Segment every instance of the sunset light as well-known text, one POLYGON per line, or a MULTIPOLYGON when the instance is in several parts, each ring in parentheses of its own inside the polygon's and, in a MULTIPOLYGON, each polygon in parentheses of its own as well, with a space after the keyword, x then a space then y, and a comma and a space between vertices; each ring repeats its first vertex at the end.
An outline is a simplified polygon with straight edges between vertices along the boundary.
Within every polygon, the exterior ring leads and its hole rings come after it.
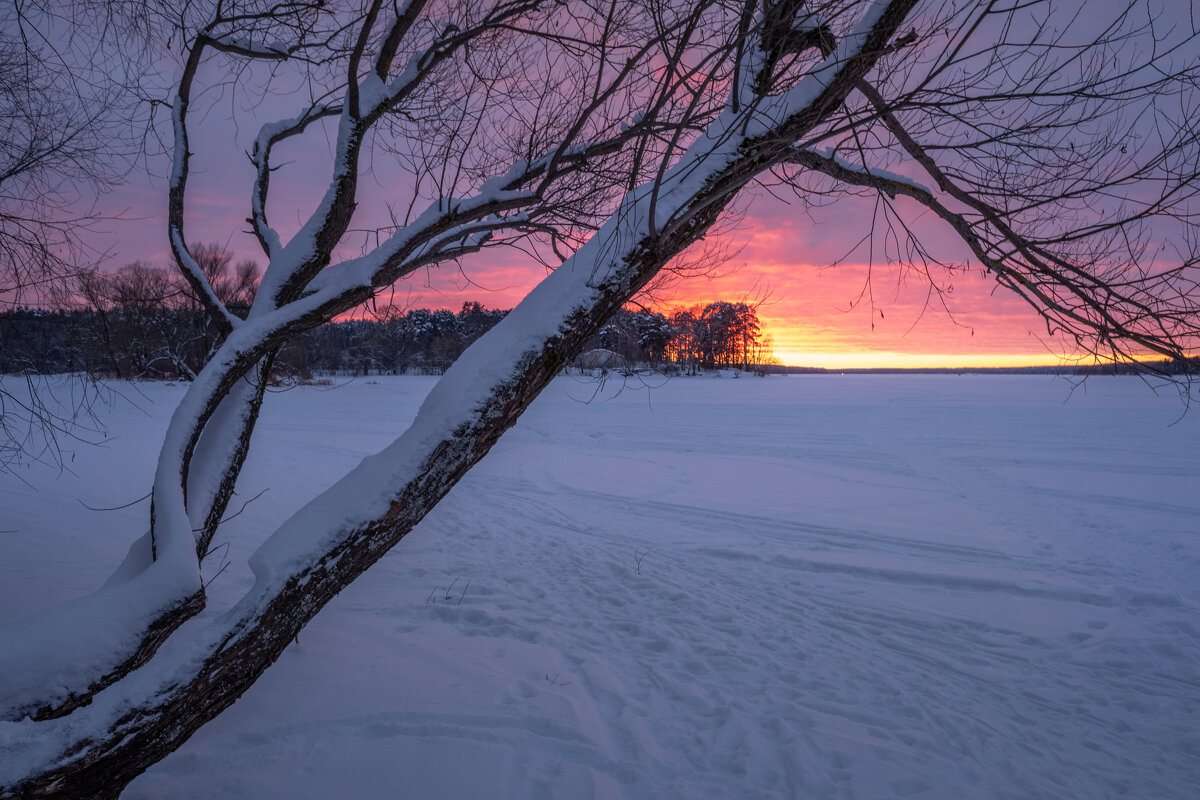
MULTIPOLYGON (((1075 363, 1067 343, 1048 334, 1044 321, 1025 303, 976 268, 960 271, 949 280, 940 275, 942 293, 932 290, 929 278, 899 266, 846 262, 828 266, 844 254, 844 242, 856 233, 853 222, 841 225, 842 237, 831 239, 832 222, 788 221, 786 205, 763 202, 732 231, 723 234, 736 255, 700 274, 670 275, 637 298, 634 304, 667 314, 718 300, 754 304, 766 335, 772 337, 774 357, 783 365, 827 368, 939 368, 1048 366, 1075 363), (825 256, 826 264, 803 260, 808 258, 825 256)), ((548 271, 517 250, 464 259, 462 264, 426 270, 380 296, 374 307, 459 309, 463 302, 477 301, 489 308, 512 308, 548 271)))
MULTIPOLYGON (((950 277, 934 273, 942 282, 940 295, 924 275, 896 266, 843 259, 848 245, 863 235, 854 215, 840 220, 797 218, 789 206, 762 198, 732 231, 722 233, 734 255, 701 274, 669 275, 635 300, 637 305, 666 313, 718 300, 756 304, 765 332, 773 338, 775 356, 783 365, 840 368, 1012 367, 1072 363, 1068 344, 1048 335, 1044 321, 1025 303, 974 267, 950 277)), ((479 302, 487 308, 512 309, 549 271, 520 250, 496 250, 420 271, 378 296, 374 303, 349 315, 366 316, 384 307, 458 310, 464 302, 479 302)), ((171 255, 159 242, 162 221, 109 222, 114 264, 125 264, 140 259, 167 266, 171 255)), ((198 241, 219 240, 223 231, 238 230, 237 209, 199 203, 192 228, 198 241)), ((256 258, 255 241, 244 233, 228 240, 237 258, 256 258)), ((962 255, 951 240, 946 240, 949 257, 962 255)))
POLYGON ((776 357, 783 365, 813 367, 831 370, 846 369, 938 369, 1005 368, 1035 366, 1053 366, 1057 364, 1048 358, 1029 354, 929 353, 919 353, 876 351, 837 352, 830 350, 792 350, 776 347, 774 351, 776 357))

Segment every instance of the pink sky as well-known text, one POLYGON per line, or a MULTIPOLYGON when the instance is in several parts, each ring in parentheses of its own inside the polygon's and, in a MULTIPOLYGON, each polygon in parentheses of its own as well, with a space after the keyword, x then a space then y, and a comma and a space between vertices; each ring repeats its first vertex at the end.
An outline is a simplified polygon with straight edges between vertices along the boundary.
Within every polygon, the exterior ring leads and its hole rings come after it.
MULTIPOLYGON (((881 263, 869 268, 863 256, 832 266, 848 242, 857 240, 853 225, 810 221, 772 198, 758 198, 738 228, 727 236, 740 251, 714 274, 672 278, 648 300, 661 311, 718 299, 762 301, 758 314, 774 339, 776 356, 786 364, 832 367, 873 366, 971 366, 1058 363, 1041 321, 1023 302, 975 270, 952 277, 945 299, 954 316, 950 317, 924 277, 881 263), (869 274, 874 303, 864 294, 869 274), (826 229, 837 227, 841 233, 831 238, 826 229)), ((508 251, 479 255, 458 269, 453 265, 423 271, 397 284, 393 293, 380 299, 403 307, 457 308, 466 300, 477 300, 489 307, 511 308, 545 273, 545 268, 508 251)), ((113 198, 127 203, 129 221, 115 223, 114 265, 140 259, 168 265, 164 223, 154 205, 165 206, 165 193, 144 188, 113 198)), ((201 194, 189 203, 188 234, 192 240, 225 242, 239 257, 262 258, 242 219, 246 214, 201 194)))
MULTIPOLYGON (((774 340, 776 356, 785 364, 831 367, 886 366, 974 366, 1058 363, 1062 347, 1047 337, 1044 325, 1024 303, 974 270, 953 276, 945 299, 955 316, 947 314, 923 277, 880 262, 869 268, 864 248, 832 267, 867 230, 872 204, 855 199, 808 214, 759 190, 739 204, 747 211, 739 224, 724 236, 735 254, 712 275, 673 277, 647 301, 662 311, 718 299, 762 301, 758 314, 774 340), (870 273, 874 307, 863 291, 870 273)), ((492 251, 471 259, 459 269, 452 265, 413 275, 380 300, 403 307, 458 308, 464 300, 477 300, 489 307, 511 308, 545 273, 545 268, 512 251, 492 251)), ((262 259, 257 243, 246 231, 250 174, 243 160, 203 159, 203 142, 190 183, 187 222, 189 240, 223 242, 239 257, 262 259)), ((126 220, 112 223, 113 266, 140 259, 164 265, 169 263, 163 212, 167 200, 162 180, 133 182, 106 199, 109 207, 125 209, 126 220)), ((272 187, 279 195, 316 201, 320 171, 312 169, 286 186, 277 180, 272 187)), ((925 222, 924 237, 942 249, 945 259, 962 263, 963 250, 938 224, 925 222)), ((298 219, 303 202, 291 210, 274 212, 273 219, 286 231, 286 221, 298 219)), ((364 181, 368 201, 382 202, 387 193, 371 180, 364 181)))
MULTIPOLYGON (((713 276, 674 279, 650 301, 661 310, 716 300, 764 301, 758 313, 775 342, 775 355, 786 364, 832 367, 873 366, 975 366, 1058 363, 1063 346, 1049 339, 1037 316, 1020 300, 975 271, 958 274, 946 283, 954 289, 944 297, 955 316, 950 318, 935 297, 928 305, 929 281, 877 260, 869 269, 867 248, 846 253, 870 229, 873 201, 852 198, 808 212, 761 189, 750 189, 735 203, 745 215, 724 237, 734 254, 713 276), (869 271, 874 305, 863 294, 869 271)), ((226 245, 239 258, 263 259, 256 240, 247 231, 252 170, 244 154, 259 124, 247 117, 290 115, 290 98, 275 96, 252 112, 237 111, 238 123, 229 122, 234 110, 220 103, 193 118, 192 159, 185 232, 190 241, 214 241, 226 245)), ((464 300, 476 300, 490 307, 512 308, 546 270, 515 251, 492 251, 470 259, 461 270, 452 265, 412 276, 382 300, 404 307, 459 308, 464 300)), ((105 208, 123 212, 124 220, 111 223, 109 267, 140 259, 167 266, 170 262, 165 233, 166 158, 150 159, 157 176, 136 176, 104 200, 105 208)), ((332 162, 328 137, 311 137, 302 146, 290 143, 276 155, 283 167, 272 179, 271 220, 286 238, 318 201, 332 162)), ((402 175, 390 175, 381 159, 365 162, 356 223, 366 227, 385 220, 386 201, 407 202, 406 193, 392 188, 405 182, 402 175)), ((916 205, 900 197, 896 204, 912 213, 912 224, 939 258, 962 265, 966 250, 939 220, 919 214, 916 205)))
MULTIPOLYGON (((948 293, 930 298, 928 280, 871 258, 865 247, 846 253, 871 228, 872 201, 853 198, 808 212, 757 189, 737 201, 745 216, 726 239, 735 255, 719 269, 720 275, 675 280, 652 299, 660 311, 719 299, 763 301, 758 314, 775 341, 775 354, 787 364, 828 366, 918 366, 1058 363, 1070 350, 1048 335, 1038 316, 1021 301, 976 271, 936 275, 948 293), (955 316, 942 309, 942 298, 955 316)), ((210 88, 194 97, 191 115, 193 160, 187 209, 188 239, 224 244, 239 258, 263 259, 255 239, 246 232, 252 171, 245 155, 261 122, 293 116, 297 98, 284 92, 252 100, 210 88)), ((491 252, 472 259, 461 270, 454 266, 422 273, 402 282, 387 299, 403 307, 459 307, 464 300, 477 300, 490 307, 512 307, 544 273, 543 267, 512 252, 491 252)), ((110 234, 99 246, 110 250, 109 269, 138 259, 165 266, 170 263, 165 232, 167 158, 149 158, 155 176, 132 175, 129 182, 105 198, 101 207, 124 217, 109 224, 110 234)), ((318 201, 331 162, 329 137, 317 136, 280 146, 274 162, 283 168, 272 177, 271 220, 286 237, 318 201)), ((404 204, 404 176, 388 172, 384 158, 364 161, 360 209, 363 227, 386 220, 386 200, 404 204)), ((963 265, 964 249, 940 221, 922 215, 902 197, 895 202, 910 211, 923 240, 941 259, 963 265)), ((1106 25, 1126 2, 1098 0, 1075 25, 1106 25)), ((1163 3, 1159 23, 1188 22, 1180 4, 1163 3)), ((1074 0, 1064 0, 1059 8, 1069 15, 1074 0)))
MULTIPOLYGON (((726 239, 735 255, 719 269, 719 277, 701 276, 674 280, 652 298, 660 311, 715 300, 764 300, 758 314, 774 340, 776 357, 788 364, 826 366, 973 366, 1059 363, 1070 350, 1051 336, 1028 305, 975 270, 948 277, 938 270, 953 319, 929 293, 929 281, 876 260, 871 267, 866 248, 846 253, 871 228, 872 201, 852 198, 808 213, 761 190, 752 190, 737 202, 746 215, 726 239), (863 295, 870 274, 871 299, 863 295)), ((256 240, 246 232, 252 172, 244 155, 260 122, 292 115, 294 98, 275 94, 250 107, 217 93, 208 109, 193 105, 192 170, 187 210, 187 235, 190 240, 225 243, 238 257, 262 258, 256 240)), ((403 307, 459 307, 464 300, 476 300, 490 307, 512 307, 545 272, 544 267, 509 251, 492 251, 469 260, 461 271, 453 265, 410 277, 384 299, 403 307)), ((136 179, 104 201, 108 209, 125 209, 126 221, 112 223, 111 267, 139 259, 168 265, 164 218, 166 159, 156 159, 151 165, 162 173, 153 179, 136 179)), ((271 220, 286 237, 318 200, 331 162, 328 136, 282 147, 275 161, 285 167, 272 178, 271 220)), ((360 188, 363 226, 386 219, 383 210, 388 199, 404 204, 403 176, 388 173, 383 160, 366 161, 360 188)), ((896 204, 912 213, 911 222, 938 257, 962 265, 966 251, 943 224, 901 197, 896 204)), ((1105 25, 1121 2, 1097 4, 1089 20, 1105 25)))

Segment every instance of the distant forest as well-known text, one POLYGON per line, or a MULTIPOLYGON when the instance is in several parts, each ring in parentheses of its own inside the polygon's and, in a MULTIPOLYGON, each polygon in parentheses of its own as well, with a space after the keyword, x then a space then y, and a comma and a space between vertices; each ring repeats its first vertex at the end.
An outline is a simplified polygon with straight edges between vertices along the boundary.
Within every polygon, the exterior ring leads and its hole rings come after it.
MULTIPOLYGON (((0 312, 0 374, 50 374, 83 372, 99 378, 190 380, 219 346, 219 334, 186 283, 176 273, 137 261, 111 274, 87 269, 46 301, 49 308, 12 308, 0 312)), ((365 318, 328 323, 291 340, 275 359, 276 377, 306 380, 318 375, 441 374, 467 347, 504 318, 508 310, 488 309, 478 302, 465 302, 459 311, 385 308, 365 318)), ((759 373, 822 373, 826 369, 780 365, 772 356, 772 338, 764 332, 752 303, 716 301, 667 314, 644 309, 622 309, 588 344, 573 366, 585 370, 650 370, 670 374, 695 374, 707 370, 735 367, 759 373)), ((258 286, 258 267, 251 261, 236 263, 219 245, 195 246, 196 257, 215 292, 235 315, 245 316, 258 286)), ((1109 364, 1050 367, 964 369, 847 369, 840 372, 1029 372, 1079 375, 1139 372, 1135 364, 1109 364)), ((1196 363, 1156 362, 1140 366, 1164 374, 1196 374, 1196 363)))
MULTIPOLYGON (((112 273, 85 272, 55 300, 53 309, 18 308, 0 312, 0 373, 50 374, 72 372, 125 379, 191 379, 219 344, 218 333, 186 284, 165 270, 137 262, 112 273)), ((309 331, 287 345, 275 360, 279 373, 303 379, 322 374, 441 374, 474 341, 503 319, 508 310, 488 309, 477 302, 465 302, 459 311, 389 308, 365 318, 329 323, 309 331)), ((667 315, 645 309, 622 309, 593 339, 575 365, 585 369, 646 370, 689 373, 727 367, 761 370, 770 360, 770 343, 751 304, 717 301, 667 315)), ((251 261, 234 265, 229 255, 216 246, 198 248, 199 260, 215 291, 235 314, 244 315, 257 288, 257 269, 251 261)))

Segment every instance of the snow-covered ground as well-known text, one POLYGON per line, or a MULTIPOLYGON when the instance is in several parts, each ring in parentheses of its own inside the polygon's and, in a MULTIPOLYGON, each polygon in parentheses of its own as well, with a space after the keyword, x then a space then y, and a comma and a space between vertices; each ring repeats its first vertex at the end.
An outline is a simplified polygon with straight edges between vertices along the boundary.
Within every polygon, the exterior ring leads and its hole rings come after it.
MULTIPOLYGON (((1079 389, 1045 376, 798 376, 766 379, 653 379, 651 389, 558 378, 518 425, 410 537, 321 613, 273 668, 233 707, 130 786, 126 798, 459 798, 1193 798, 1200 779, 1200 417, 1131 378, 1094 378, 1079 389)), ((99 586, 145 523, 145 503, 110 512, 83 508, 126 504, 148 491, 156 445, 182 386, 140 383, 103 410, 109 434, 104 448, 76 448, 62 477, 40 466, 0 480, 0 620, 22 616, 99 586)), ((252 582, 243 559, 282 517, 406 426, 433 379, 380 377, 335 388, 305 387, 271 396, 235 503, 268 490, 227 525, 229 567, 212 580, 210 614, 222 613, 252 582)))

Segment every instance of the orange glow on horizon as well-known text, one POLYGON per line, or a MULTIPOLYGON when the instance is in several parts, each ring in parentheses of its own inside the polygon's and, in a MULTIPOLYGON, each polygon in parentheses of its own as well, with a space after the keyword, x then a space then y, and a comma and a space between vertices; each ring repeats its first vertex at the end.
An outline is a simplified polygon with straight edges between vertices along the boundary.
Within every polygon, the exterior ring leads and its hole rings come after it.
POLYGON ((1064 359, 1056 359, 1045 354, 1004 354, 1000 353, 984 354, 902 353, 881 351, 863 352, 824 352, 784 350, 777 347, 774 352, 780 363, 789 366, 815 367, 833 370, 844 369, 876 369, 991 368, 1050 366, 1061 366, 1071 362, 1064 359))
MULTIPOLYGON (((1048 334, 1044 323, 1025 303, 976 271, 941 277, 943 293, 931 292, 928 279, 894 266, 866 263, 871 253, 864 247, 847 256, 845 243, 861 241, 865 218, 854 203, 804 214, 768 196, 754 198, 748 214, 734 230, 710 235, 708 242, 719 251, 724 244, 736 255, 706 274, 689 277, 666 276, 635 302, 663 313, 719 300, 754 303, 765 333, 772 337, 775 357, 785 365, 831 368, 886 367, 1041 366, 1074 363, 1070 344, 1048 334)), ((488 308, 512 309, 547 273, 546 268, 517 250, 493 249, 465 258, 462 264, 445 264, 420 271, 380 294, 371 307, 356 309, 340 318, 368 316, 391 305, 401 311, 414 308, 459 310, 465 301, 476 301, 488 308)), ((961 245, 934 228, 922 237, 949 260, 962 259, 961 245)), ((167 263, 167 257, 147 245, 136 254, 167 263)), ((234 246, 235 257, 256 257, 253 249, 241 252, 234 246)))
MULTIPOLYGON (((784 365, 831 368, 914 368, 1046 366, 1075 363, 1067 344, 1047 335, 1043 321, 1020 300, 977 273, 959 274, 944 299, 953 317, 930 297, 928 282, 893 268, 847 263, 833 268, 786 261, 773 252, 730 265, 720 274, 685 278, 673 277, 656 285, 635 303, 665 314, 718 300, 756 304, 764 332, 772 338, 775 358, 784 365), (874 295, 863 293, 868 273, 874 295)), ((546 268, 496 259, 485 265, 476 260, 457 268, 431 269, 379 296, 375 307, 420 308, 458 310, 464 301, 477 301, 489 308, 513 308, 546 273, 546 268)), ((782 248, 776 236, 754 236, 759 243, 742 251, 782 248)))
POLYGON ((831 368, 920 368, 1054 366, 1077 362, 1066 342, 1048 335, 1043 321, 1026 304, 976 273, 955 276, 953 290, 942 297, 949 311, 939 305, 938 295, 930 295, 928 283, 910 276, 906 279, 897 268, 868 267, 864 264, 845 264, 832 268, 773 260, 747 264, 725 275, 674 281, 647 304, 666 313, 719 299, 759 303, 757 312, 765 334, 772 336, 774 356, 783 365, 831 368), (874 297, 863 289, 870 271, 874 297))
MULTIPOLYGON (((928 368, 1049 366, 1074 363, 1066 346, 1046 336, 1041 320, 1018 300, 993 293, 981 277, 966 281, 954 297, 954 319, 943 310, 925 307, 925 291, 878 298, 873 312, 869 303, 851 308, 849 303, 859 294, 864 265, 845 265, 834 270, 802 265, 751 264, 719 277, 678 279, 640 299, 638 304, 666 314, 717 300, 762 302, 757 311, 765 333, 772 338, 774 357, 783 365, 829 368, 928 368)), ((401 284, 393 295, 380 296, 378 308, 393 302, 398 308, 459 309, 464 301, 477 301, 490 308, 512 308, 545 273, 543 268, 523 270, 500 266, 487 270, 468 268, 469 282, 462 275, 433 270, 412 285, 401 284)))

